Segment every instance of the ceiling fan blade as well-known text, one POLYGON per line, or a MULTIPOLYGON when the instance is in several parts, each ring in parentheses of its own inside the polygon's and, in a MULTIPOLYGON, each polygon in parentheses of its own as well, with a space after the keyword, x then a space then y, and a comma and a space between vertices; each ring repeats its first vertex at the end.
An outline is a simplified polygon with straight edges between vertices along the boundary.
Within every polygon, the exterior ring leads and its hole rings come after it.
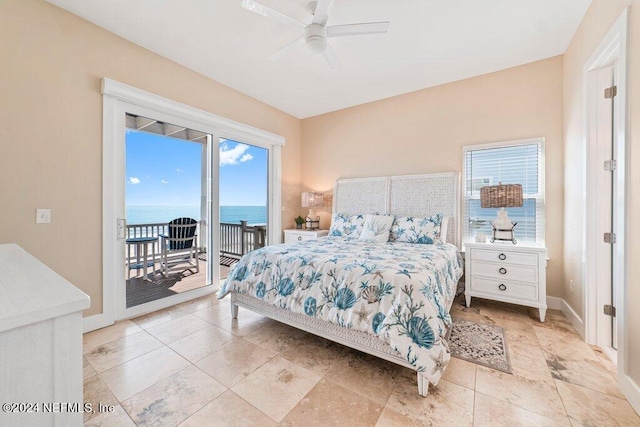
POLYGON ((324 25, 327 23, 329 16, 329 12, 335 0, 318 0, 314 14, 313 23, 316 24, 324 25))
POLYGON ((295 49, 304 45, 304 37, 300 36, 291 42, 275 52, 268 57, 268 60, 275 61, 291 53, 295 49))
POLYGON ((387 33, 390 24, 389 20, 384 22, 377 22, 353 24, 330 26, 326 28, 328 37, 336 37, 360 35, 387 33))
POLYGON ((276 21, 285 25, 291 26, 298 29, 307 27, 306 25, 289 16, 282 13, 253 0, 243 0, 241 4, 242 7, 248 10, 276 21))
POLYGON ((337 55, 331 46, 331 45, 327 43, 327 48, 323 55, 325 59, 331 68, 335 69, 340 67, 341 63, 337 55))

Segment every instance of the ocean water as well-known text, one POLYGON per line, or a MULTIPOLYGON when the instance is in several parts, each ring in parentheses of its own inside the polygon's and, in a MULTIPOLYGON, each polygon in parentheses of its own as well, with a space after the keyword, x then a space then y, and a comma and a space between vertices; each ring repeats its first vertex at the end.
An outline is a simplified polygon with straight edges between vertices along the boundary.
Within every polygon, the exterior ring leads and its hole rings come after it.
MULTIPOLYGON (((126 206, 126 213, 127 224, 166 223, 176 218, 183 217, 189 217, 200 221, 200 206, 126 206)), ((225 223, 240 223, 241 220, 247 220, 249 225, 262 224, 266 224, 267 212, 266 206, 220 206, 220 222, 225 223)))

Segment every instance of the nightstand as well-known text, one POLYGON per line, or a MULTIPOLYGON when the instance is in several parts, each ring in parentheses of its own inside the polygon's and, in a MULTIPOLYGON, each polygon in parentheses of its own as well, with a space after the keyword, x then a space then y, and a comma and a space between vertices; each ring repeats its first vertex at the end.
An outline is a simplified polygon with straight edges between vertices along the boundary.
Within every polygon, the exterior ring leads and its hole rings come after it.
POLYGON ((329 231, 327 230, 313 230, 293 229, 284 230, 284 243, 291 243, 308 240, 316 239, 320 237, 324 237, 328 235, 329 231))
POLYGON ((539 245, 518 243, 516 246, 509 243, 476 243, 470 242, 465 244, 466 272, 465 294, 467 308, 471 302, 471 297, 477 297, 538 308, 541 322, 544 322, 547 307, 546 300, 546 257, 547 249, 539 245))

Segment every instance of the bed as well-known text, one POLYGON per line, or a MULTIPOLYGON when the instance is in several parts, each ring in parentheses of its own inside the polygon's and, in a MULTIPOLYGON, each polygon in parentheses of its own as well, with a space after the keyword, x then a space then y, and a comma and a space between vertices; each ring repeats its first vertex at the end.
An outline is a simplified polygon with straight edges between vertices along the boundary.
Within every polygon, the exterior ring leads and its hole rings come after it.
POLYGON ((341 179, 335 184, 333 206, 334 222, 341 218, 351 218, 356 225, 359 217, 366 213, 427 222, 429 227, 436 227, 440 234, 433 244, 424 244, 423 237, 412 240, 397 238, 404 229, 395 224, 394 235, 390 241, 377 242, 358 238, 361 231, 345 236, 353 229, 334 227, 332 236, 290 244, 268 246, 248 253, 234 266, 219 293, 219 299, 230 293, 231 307, 234 318, 238 316, 238 307, 242 307, 322 337, 415 370, 419 395, 427 396, 429 384, 437 384, 450 358, 446 335, 451 325, 450 309, 463 268, 462 258, 458 249, 458 175, 454 173, 341 179))

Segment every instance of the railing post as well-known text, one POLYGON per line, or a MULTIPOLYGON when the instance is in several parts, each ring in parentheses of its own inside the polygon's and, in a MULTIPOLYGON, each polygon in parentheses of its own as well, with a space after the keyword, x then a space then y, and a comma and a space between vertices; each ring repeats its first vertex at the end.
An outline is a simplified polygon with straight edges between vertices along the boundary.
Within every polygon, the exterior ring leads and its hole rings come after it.
POLYGON ((264 226, 257 226, 255 227, 254 236, 254 249, 263 248, 266 244, 266 227, 264 226))
POLYGON ((240 235, 241 239, 241 255, 244 255, 246 252, 246 243, 245 234, 247 226, 247 222, 246 220, 242 220, 240 221, 241 225, 241 231, 240 235))

